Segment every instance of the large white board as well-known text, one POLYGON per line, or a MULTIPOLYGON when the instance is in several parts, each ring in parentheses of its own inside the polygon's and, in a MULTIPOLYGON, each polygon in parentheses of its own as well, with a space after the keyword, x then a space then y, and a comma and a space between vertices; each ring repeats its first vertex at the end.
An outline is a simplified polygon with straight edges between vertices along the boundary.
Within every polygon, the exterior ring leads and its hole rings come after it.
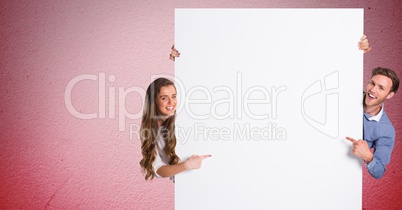
POLYGON ((178 154, 184 160, 194 154, 212 154, 211 158, 205 160, 200 170, 189 171, 176 176, 175 191, 175 209, 361 209, 362 187, 361 162, 352 155, 350 142, 345 140, 345 136, 362 137, 362 73, 363 65, 362 52, 358 50, 357 43, 363 33, 363 9, 175 9, 175 43, 182 55, 175 61, 175 77, 180 101, 176 128, 178 154))

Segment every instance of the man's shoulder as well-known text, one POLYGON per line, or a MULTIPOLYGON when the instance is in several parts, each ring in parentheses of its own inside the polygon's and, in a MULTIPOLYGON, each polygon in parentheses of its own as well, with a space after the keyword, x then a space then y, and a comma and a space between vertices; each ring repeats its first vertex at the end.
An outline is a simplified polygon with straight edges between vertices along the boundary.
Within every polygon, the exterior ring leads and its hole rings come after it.
POLYGON ((384 111, 379 121, 371 120, 369 120, 367 115, 365 114, 364 113, 365 118, 364 122, 363 122, 365 126, 364 127, 368 129, 374 129, 378 131, 376 132, 387 131, 385 132, 393 131, 394 133, 394 128, 392 123, 387 115, 385 111, 384 111))
POLYGON ((380 122, 381 130, 383 130, 385 132, 390 132, 394 134, 395 134, 395 130, 393 125, 385 111, 384 111, 382 116, 379 122, 380 122))
POLYGON ((380 119, 380 123, 381 122, 385 124, 388 124, 392 126, 393 126, 392 123, 389 118, 385 110, 384 110, 382 115, 380 119))

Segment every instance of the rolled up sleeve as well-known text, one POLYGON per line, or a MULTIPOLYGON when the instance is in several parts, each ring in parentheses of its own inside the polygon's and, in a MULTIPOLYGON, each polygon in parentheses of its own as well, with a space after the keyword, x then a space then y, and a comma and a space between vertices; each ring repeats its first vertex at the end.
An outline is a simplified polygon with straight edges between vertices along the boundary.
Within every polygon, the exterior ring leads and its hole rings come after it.
POLYGON ((384 137, 379 139, 378 139, 375 144, 374 156, 372 161, 368 164, 366 166, 371 176, 377 179, 381 178, 384 174, 386 170, 386 166, 390 161, 394 143, 393 139, 389 137, 384 137))

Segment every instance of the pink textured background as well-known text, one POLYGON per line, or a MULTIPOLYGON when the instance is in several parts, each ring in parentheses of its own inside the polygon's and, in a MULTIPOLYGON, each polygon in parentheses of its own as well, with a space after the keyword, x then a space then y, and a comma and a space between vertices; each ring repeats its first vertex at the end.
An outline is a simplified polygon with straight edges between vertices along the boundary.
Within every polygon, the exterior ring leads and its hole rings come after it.
MULTIPOLYGON (((152 74, 174 74, 174 64, 168 59, 169 49, 174 42, 174 8, 365 8, 365 31, 374 50, 365 56, 365 83, 369 78, 371 68, 382 66, 393 68, 402 78, 401 49, 401 40, 402 1, 356 1, 344 0, 332 1, 316 0, 294 1, 271 0, 259 1, 244 0, 230 1, 226 0, 180 1, 134 1, 130 0, 110 1, 62 1, 40 0, 33 1, 3 0, 0 4, 0 59, 0 134, 0 178, 0 209, 24 208, 33 209, 41 208, 62 209, 69 208, 90 209, 174 209, 174 185, 167 179, 157 179, 151 182, 145 182, 138 163, 141 158, 140 143, 137 138, 130 139, 128 129, 122 133, 118 128, 118 88, 136 86, 144 88, 150 83, 152 74), (92 74, 98 76, 99 72, 106 72, 106 88, 116 88, 116 119, 108 115, 108 104, 106 104, 106 117, 87 120, 78 119, 69 113, 64 102, 64 92, 69 81, 76 76, 83 74, 92 74), (117 79, 113 82, 107 81, 108 75, 114 75, 117 79)), ((384 178, 376 181, 363 169, 363 209, 402 209, 402 203, 402 146, 401 93, 398 93, 385 107, 397 131, 397 137, 393 156, 384 178)), ((98 112, 98 81, 85 80, 74 86, 72 100, 75 108, 83 113, 98 112)), ((140 95, 132 93, 126 97, 127 110, 132 113, 141 112, 142 100, 140 95)), ((140 120, 129 120, 125 124, 139 124, 140 120)))

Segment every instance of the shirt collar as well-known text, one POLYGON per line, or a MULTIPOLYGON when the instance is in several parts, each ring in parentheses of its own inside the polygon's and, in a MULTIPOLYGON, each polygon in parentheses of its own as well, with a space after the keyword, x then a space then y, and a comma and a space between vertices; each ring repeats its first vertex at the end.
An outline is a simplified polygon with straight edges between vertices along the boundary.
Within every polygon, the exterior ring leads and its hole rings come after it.
POLYGON ((371 116, 367 114, 365 114, 368 120, 370 121, 374 121, 379 122, 383 114, 384 106, 384 104, 381 104, 381 108, 380 112, 376 115, 375 116, 371 116))

